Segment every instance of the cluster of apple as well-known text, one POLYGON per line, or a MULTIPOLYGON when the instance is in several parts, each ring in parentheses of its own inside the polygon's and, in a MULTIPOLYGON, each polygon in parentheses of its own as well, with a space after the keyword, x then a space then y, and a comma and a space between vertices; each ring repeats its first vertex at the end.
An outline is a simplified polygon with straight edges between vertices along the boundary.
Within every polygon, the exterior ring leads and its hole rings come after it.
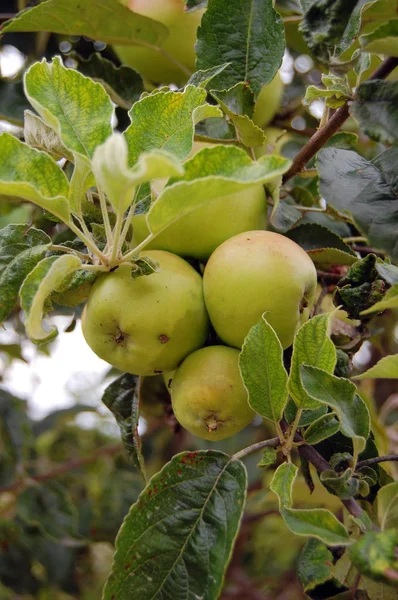
MULTIPOLYGON (((296 243, 281 235, 265 231, 267 206, 263 185, 255 185, 245 191, 216 199, 184 216, 155 237, 142 253, 160 265, 155 273, 132 280, 129 267, 121 265, 117 270, 100 277, 93 286, 83 316, 83 332, 87 342, 96 354, 120 370, 142 376, 163 374, 177 419, 186 429, 203 438, 219 440, 234 434, 247 425, 253 417, 238 367, 239 352, 250 328, 258 322, 265 311, 284 348, 291 346, 296 328, 308 318, 316 289, 316 271, 310 258, 296 243), (209 345, 209 331, 216 332, 217 345, 209 345), (198 270, 184 259, 195 259, 198 270)), ((171 32, 164 49, 189 68, 194 68, 194 43, 202 12, 184 13, 184 0, 169 2, 161 0, 129 0, 130 9, 165 23, 171 32), (182 26, 185 35, 177 35, 182 26)), ((154 82, 179 82, 180 73, 174 66, 144 47, 117 48, 121 58, 154 82)), ((276 77, 273 94, 260 95, 254 116, 259 126, 264 126, 279 104, 282 84, 276 77), (267 106, 267 117, 261 107, 262 102, 271 97, 276 99, 276 106, 267 106)), ((133 217, 133 248, 149 235, 145 214, 133 217)), ((201 144, 195 144, 194 152, 200 150, 201 144)))

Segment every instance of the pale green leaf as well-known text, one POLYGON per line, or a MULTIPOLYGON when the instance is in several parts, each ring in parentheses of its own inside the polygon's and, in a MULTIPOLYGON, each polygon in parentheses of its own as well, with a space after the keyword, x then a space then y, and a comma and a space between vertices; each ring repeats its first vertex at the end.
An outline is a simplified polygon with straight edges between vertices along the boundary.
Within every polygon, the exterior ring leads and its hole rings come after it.
POLYGON ((369 308, 361 312, 361 316, 370 314, 374 312, 381 312, 387 309, 391 309, 398 308, 398 283, 392 286, 386 293, 383 299, 379 301, 374 304, 369 308))
POLYGON ((106 194, 116 213, 123 213, 132 203, 137 185, 148 182, 156 178, 166 178, 183 174, 184 170, 177 158, 168 152, 160 150, 154 150, 148 153, 141 154, 133 169, 128 167, 128 149, 126 139, 122 134, 114 133, 101 146, 97 147, 92 162, 92 166, 98 185, 106 194))
POLYGON ((307 444, 313 445, 317 444, 338 432, 340 428, 340 424, 336 419, 334 413, 327 413, 316 420, 306 429, 303 437, 307 444))
POLYGON ((262 157, 256 162, 252 161, 243 150, 234 147, 221 145, 213 148, 205 148, 184 164, 185 170, 184 176, 172 185, 166 187, 151 207, 147 215, 147 222, 151 232, 158 233, 170 225, 182 216, 191 212, 208 201, 241 191, 259 183, 266 183, 287 171, 291 163, 288 159, 278 156, 271 155, 262 157))
POLYGON ((381 488, 377 494, 377 513, 381 529, 383 530, 392 529, 398 529, 398 480, 381 488))
POLYGON ((293 485, 298 473, 298 467, 292 463, 283 462, 276 470, 270 484, 270 488, 278 497, 280 512, 285 508, 291 508, 293 502, 292 497, 293 485))
POLYGON ((25 280, 20 290, 21 306, 24 310, 26 319, 25 324, 26 333, 33 343, 40 344, 49 341, 58 335, 58 329, 54 326, 48 331, 43 330, 42 319, 45 302, 49 295, 62 284, 63 280, 81 267, 81 260, 77 257, 70 254, 69 255, 53 256, 43 259, 30 273, 25 280))
POLYGON ((361 47, 365 49, 366 52, 378 54, 385 54, 388 56, 398 57, 398 19, 392 19, 382 25, 373 31, 369 33, 360 36, 359 40, 361 47))
POLYGON ((355 263, 359 258, 353 255, 336 248, 323 248, 321 249, 317 249, 307 250, 308 254, 316 265, 321 269, 328 270, 335 265, 346 265, 350 266, 355 263))
POLYGON ((271 465, 275 463, 277 460, 277 452, 275 448, 269 447, 265 447, 262 454, 260 461, 257 463, 257 467, 262 468, 266 468, 271 465))
POLYGON ((190 78, 186 85, 191 84, 197 87, 207 88, 208 84, 218 75, 230 64, 225 63, 222 65, 217 66, 204 70, 199 70, 194 73, 190 78))
POLYGON ((288 376, 283 364, 283 350, 277 335, 272 327, 266 320, 266 314, 264 314, 259 322, 251 328, 245 339, 239 359, 239 366, 244 385, 248 392, 248 400, 251 407, 260 415, 276 423, 281 420, 288 396, 287 383, 288 376))
POLYGON ((297 535, 314 537, 323 541, 330 546, 347 545, 349 542, 349 537, 345 528, 330 511, 323 509, 297 509, 291 508, 292 502, 292 488, 299 469, 291 463, 282 463, 275 472, 269 488, 278 496, 281 514, 286 524, 291 531, 297 535))
POLYGON ((117 0, 57 0, 47 0, 34 7, 23 12, 3 26, 3 32, 42 31, 48 31, 68 36, 75 35, 88 37, 94 40, 99 40, 109 44, 131 44, 157 46, 166 38, 168 30, 165 26, 158 22, 133 12, 117 0))
POLYGON ((65 146, 72 152, 79 155, 88 161, 92 158, 96 147, 105 141, 112 132, 111 122, 114 114, 114 109, 110 99, 102 85, 83 75, 74 69, 69 69, 64 67, 59 57, 54 57, 50 64, 47 60, 33 64, 25 74, 25 92, 32 105, 46 123, 56 131, 65 146))
POLYGON ((398 354, 383 357, 378 363, 363 373, 352 378, 354 379, 398 379, 398 354))
POLYGON ((247 477, 244 465, 239 461, 232 461, 228 455, 215 451, 199 451, 177 454, 158 474, 154 475, 125 519, 116 540, 116 551, 111 573, 106 584, 103 595, 104 600, 130 600, 134 598, 145 600, 176 598, 212 600, 219 597, 226 567, 229 561, 242 514, 246 495, 247 477))
POLYGON ((0 137, 0 154, 2 158, 0 162, 0 194, 18 197, 32 202, 47 210, 66 223, 70 222, 70 212, 67 198, 69 193, 69 183, 64 173, 54 160, 46 153, 30 147, 8 133, 2 133, 0 137))
POLYGON ((336 350, 334 345, 330 339, 330 318, 333 313, 328 313, 316 316, 301 326, 296 335, 293 346, 293 350, 290 374, 288 384, 289 391, 295 403, 299 409, 315 409, 319 407, 319 402, 309 396, 302 385, 300 373, 300 367, 304 363, 324 369, 332 374, 336 363, 336 350))
POLYGON ((0 230, 0 323, 6 318, 13 309, 16 303, 20 287, 25 278, 38 262, 43 259, 47 250, 51 244, 51 239, 43 231, 32 228, 28 229, 24 224, 10 224, 0 230))
POLYGON ((24 137, 25 143, 34 148, 45 151, 57 160, 64 158, 64 157, 73 162, 73 155, 64 145, 61 141, 57 133, 38 116, 28 109, 24 113, 24 137))
POLYGON ((212 107, 206 103, 206 90, 188 84, 183 92, 161 91, 146 96, 134 104, 129 113, 131 124, 124 133, 127 141, 129 150, 128 155, 129 166, 134 165, 141 153, 156 149, 167 150, 181 159, 186 159, 192 149, 195 123, 205 116, 216 116, 221 113, 216 107, 212 107))
POLYGON ((362 399, 356 392, 356 386, 347 379, 336 377, 329 372, 320 368, 303 364, 300 369, 302 385, 309 396, 322 403, 331 407, 338 417, 341 431, 347 437, 356 439, 359 453, 365 448, 370 429, 370 417, 368 409, 365 403, 362 399))

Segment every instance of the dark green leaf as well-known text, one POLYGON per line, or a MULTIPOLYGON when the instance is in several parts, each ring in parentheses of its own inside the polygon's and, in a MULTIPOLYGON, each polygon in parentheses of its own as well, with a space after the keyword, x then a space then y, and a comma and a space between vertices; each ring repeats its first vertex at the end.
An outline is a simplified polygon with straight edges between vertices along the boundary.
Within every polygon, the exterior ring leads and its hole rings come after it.
POLYGON ((348 499, 353 497, 358 493, 359 483, 357 479, 353 477, 353 473, 352 469, 347 469, 346 471, 340 474, 332 470, 328 470, 321 473, 320 478, 322 482, 329 491, 342 499, 348 499))
POLYGON ((323 440, 335 434, 340 428, 339 422, 338 422, 333 413, 327 413, 319 418, 310 425, 306 430, 304 434, 304 438, 307 444, 313 445, 318 443, 323 440))
POLYGON ((198 31, 198 39, 196 47, 198 69, 208 69, 216 65, 227 63, 231 63, 222 73, 213 79, 212 84, 213 89, 228 89, 241 82, 248 84, 257 97, 263 86, 271 81, 274 77, 281 64, 285 47, 284 32, 282 20, 278 13, 274 10, 272 0, 209 0, 207 8, 198 31))
POLYGON ((398 179, 396 169, 396 165, 398 161, 398 145, 390 148, 371 161, 369 161, 352 151, 330 148, 322 150, 318 156, 318 163, 320 178, 320 191, 329 204, 341 211, 350 212, 358 227, 368 238, 371 245, 387 251, 394 260, 398 259, 398 243, 396 234, 398 221, 398 179))
POLYGON ((130 374, 124 374, 109 385, 104 392, 102 397, 102 401, 105 405, 114 415, 121 432, 122 440, 127 454, 134 465, 139 471, 144 479, 146 479, 144 461, 141 450, 141 444, 137 429, 139 416, 139 401, 137 391, 138 377, 130 374))
POLYGON ((357 120, 363 132, 373 139, 381 142, 385 144, 392 144, 398 142, 398 82, 392 81, 373 80, 362 83, 358 90, 358 98, 351 104, 350 111, 357 120))
POLYGON ((329 580, 333 577, 333 556, 330 550, 323 543, 316 539, 311 539, 306 542, 299 556, 297 568, 297 574, 300 582, 305 592, 312 590, 321 584, 329 580))
POLYGON ((178 454, 153 477, 126 518, 116 540, 116 552, 112 571, 104 590, 104 600, 129 600, 133 597, 143 600, 158 599, 193 600, 197 598, 213 600, 219 596, 226 567, 229 561, 244 506, 247 481, 246 471, 241 461, 233 461, 225 454, 214 451, 200 451, 178 454))
POLYGON ((305 223, 290 230, 287 236, 301 246, 304 250, 309 251, 324 248, 334 248, 350 254, 356 256, 353 250, 345 243, 341 237, 324 226, 316 223, 305 223))
POLYGON ((44 257, 47 250, 51 244, 51 240, 48 235, 42 231, 33 228, 29 229, 24 225, 15 225, 11 224, 0 230, 0 322, 4 320, 13 309, 16 303, 20 287, 25 278, 30 272, 44 257))
POLYGON ((0 78, 0 118, 18 125, 22 125, 24 120, 24 111, 30 107, 30 106, 24 94, 22 81, 17 81, 0 78))

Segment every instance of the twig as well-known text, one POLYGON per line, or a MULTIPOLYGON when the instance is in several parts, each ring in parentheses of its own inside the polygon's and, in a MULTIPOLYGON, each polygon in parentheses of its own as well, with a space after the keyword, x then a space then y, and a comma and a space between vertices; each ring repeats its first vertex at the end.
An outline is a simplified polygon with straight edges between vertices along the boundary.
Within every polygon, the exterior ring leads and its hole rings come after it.
POLYGON ((398 461, 398 455, 385 455, 387 456, 376 457, 368 459, 361 461, 358 462, 356 466, 358 468, 365 466, 369 466, 380 463, 385 462, 394 461, 398 461))
POLYGON ((262 441, 245 448, 238 452, 232 456, 232 460, 238 460, 246 456, 263 448, 268 447, 277 447, 281 443, 279 438, 275 437, 268 440, 262 441))
POLYGON ((370 247, 364 246, 353 245, 352 248, 355 251, 364 254, 374 254, 381 257, 385 256, 385 253, 380 250, 376 250, 370 247))
MULTIPOLYGON (((318 130, 296 156, 291 167, 283 177, 283 184, 298 174, 316 153, 320 150, 333 134, 337 132, 349 116, 349 106, 348 101, 338 109, 322 128, 318 130)), ((384 78, 392 72, 398 64, 398 57, 388 57, 374 72, 369 79, 371 80, 384 78)))
POLYGON ((14 492, 26 486, 29 481, 40 482, 55 478, 63 474, 95 461, 98 457, 106 455, 111 456, 118 453, 122 450, 122 444, 116 444, 107 446, 100 448, 86 457, 70 460, 55 467, 49 471, 41 474, 26 478, 25 480, 18 481, 6 486, 0 488, 0 493, 10 492, 14 492))
POLYGON ((337 273, 331 273, 319 270, 317 270, 317 274, 320 279, 324 280, 328 280, 332 282, 337 282, 341 280, 344 275, 341 275, 337 273))

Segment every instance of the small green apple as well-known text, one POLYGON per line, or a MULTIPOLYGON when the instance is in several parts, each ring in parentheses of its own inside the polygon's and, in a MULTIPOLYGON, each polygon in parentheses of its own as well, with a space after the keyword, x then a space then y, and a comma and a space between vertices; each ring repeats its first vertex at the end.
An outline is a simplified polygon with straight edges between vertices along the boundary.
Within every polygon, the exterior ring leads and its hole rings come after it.
POLYGON ((248 404, 247 392, 241 379, 238 363, 239 351, 233 348, 222 346, 209 346, 196 351, 188 356, 174 374, 171 386, 171 396, 174 413, 177 419, 183 427, 195 435, 202 438, 215 441, 230 437, 248 425, 255 414, 248 404))
POLYGON ((115 271, 104 275, 97 279, 90 293, 82 318, 82 327, 84 336, 91 349, 101 358, 122 371, 139 375, 154 375, 175 369, 186 356, 204 344, 208 330, 208 320, 203 297, 202 278, 188 263, 176 255, 160 251, 146 251, 141 255, 146 256, 159 263, 159 271, 147 276, 131 279, 131 268, 122 265, 115 271))
POLYGON ((233 237, 219 246, 209 259, 204 272, 204 286, 205 300, 211 322, 219 337, 228 345, 240 348, 251 327, 257 323, 263 313, 267 311, 267 319, 276 332, 284 349, 290 346, 297 328, 308 319, 316 292, 317 276, 313 262, 302 248, 285 236, 267 231, 249 231, 233 237))
POLYGON ((133 11, 163 24, 169 29, 169 34, 162 45, 162 50, 169 54, 170 58, 153 49, 137 45, 123 46, 116 46, 115 50, 122 62, 138 71, 145 79, 155 83, 171 84, 169 83, 181 84, 185 83, 189 76, 177 63, 194 73, 196 56, 194 51, 197 29, 200 23, 204 10, 196 10, 189 13, 185 11, 185 0, 124 0, 125 4, 133 11))
POLYGON ((263 86, 257 99, 252 120, 258 126, 262 128, 269 124, 277 113, 281 103, 284 87, 280 74, 279 71, 270 83, 263 86))

